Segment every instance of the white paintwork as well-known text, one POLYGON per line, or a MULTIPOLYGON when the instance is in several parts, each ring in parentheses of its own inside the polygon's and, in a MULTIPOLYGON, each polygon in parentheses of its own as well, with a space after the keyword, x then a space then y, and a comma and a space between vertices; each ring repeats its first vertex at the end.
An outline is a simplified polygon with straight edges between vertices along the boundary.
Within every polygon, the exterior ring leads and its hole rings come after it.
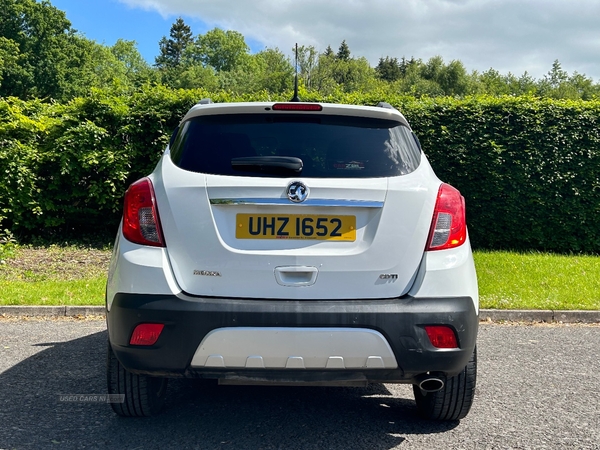
MULTIPOLYGON (((402 123, 406 126, 410 127, 404 116, 398 111, 394 109, 368 107, 364 106, 332 104, 322 104, 323 110, 320 112, 309 111, 311 112, 295 111, 292 114, 328 114, 344 116, 355 116, 375 118, 396 120, 402 123)), ((251 103, 217 103, 202 105, 195 105, 182 119, 182 123, 192 117, 203 115, 228 114, 256 114, 265 113, 266 108, 272 108, 274 102, 255 102, 251 103)), ((289 112, 282 112, 283 115, 289 112)))
POLYGON ((352 179, 274 178, 219 176, 194 173, 178 169, 166 155, 152 176, 169 256, 175 278, 183 291, 195 295, 237 297, 315 299, 388 298, 401 296, 409 290, 422 259, 440 181, 434 175, 425 157, 417 170, 410 174, 391 178, 352 179), (357 233, 355 242, 293 240, 241 240, 235 238, 235 217, 237 213, 355 215, 357 219, 357 233), (210 205, 210 198, 284 198, 287 185, 294 180, 303 181, 310 189, 310 199, 333 199, 383 202, 383 207, 333 207, 329 208, 289 205, 210 205), (303 289, 290 290, 273 276, 275 267, 314 266, 319 274, 315 283, 303 289), (198 277, 193 271, 218 271, 222 277, 198 277), (396 279, 380 280, 380 274, 398 274, 396 279))
POLYGON ((396 369, 398 365, 390 346, 382 334, 374 330, 357 328, 262 328, 238 327, 215 329, 205 337, 192 358, 191 366, 196 368, 203 367, 221 368, 302 369, 396 369))
MULTIPOLYGON (((440 183, 423 154, 419 168, 411 174, 391 178, 351 179, 269 178, 205 175, 181 170, 171 163, 168 147, 151 178, 155 191, 167 248, 148 247, 130 243, 119 232, 111 264, 107 289, 108 308, 116 293, 178 294, 182 291, 197 295, 274 299, 311 299, 394 298, 407 293, 417 298, 470 296, 478 309, 477 281, 469 241, 455 249, 424 252, 437 193, 440 183), (274 240, 239 240, 235 238, 235 214, 239 212, 269 214, 325 214, 355 214, 357 219, 357 239, 353 242, 274 240), (375 202, 376 207, 330 207, 285 205, 211 205, 209 199, 286 198, 285 189, 290 182, 304 181, 310 188, 310 199, 375 202), (193 275, 195 271, 219 272, 219 277, 193 275), (291 283, 294 269, 307 277, 291 283), (397 278, 380 279, 380 274, 397 274, 397 278)), ((323 105, 325 113, 391 118, 406 122, 396 110, 339 105, 323 105)), ((249 113, 261 112, 273 103, 204 105, 195 107, 185 116, 234 112, 249 113)), ((328 363, 331 367, 341 364, 334 354, 328 363)), ((257 358, 250 364, 260 364, 257 358)))
POLYGON ((144 246, 132 243, 123 237, 120 229, 115 244, 108 275, 107 290, 107 307, 109 311, 115 294, 122 293, 159 294, 173 295, 182 292, 175 280, 164 248, 144 246))
POLYGON ((472 298, 477 312, 479 308, 477 279, 471 247, 468 236, 466 242, 459 247, 451 249, 426 252, 419 273, 409 294, 417 298, 426 298, 453 297, 468 296, 472 298))

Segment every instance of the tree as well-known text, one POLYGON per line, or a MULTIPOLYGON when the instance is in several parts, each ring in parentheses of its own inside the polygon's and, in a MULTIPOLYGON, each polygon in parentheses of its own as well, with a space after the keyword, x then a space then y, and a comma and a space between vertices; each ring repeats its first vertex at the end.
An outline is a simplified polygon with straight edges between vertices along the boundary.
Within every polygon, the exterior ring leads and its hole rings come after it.
POLYGON ((125 70, 125 76, 130 83, 135 86, 139 86, 144 83, 155 79, 155 73, 137 49, 137 45, 135 41, 129 41, 121 39, 118 39, 116 43, 110 48, 110 50, 118 62, 122 64, 125 70))
POLYGON ((182 61, 183 56, 186 49, 193 41, 193 35, 190 27, 186 25, 183 19, 180 17, 172 24, 170 31, 170 37, 168 40, 164 35, 159 43, 160 53, 155 59, 155 66, 161 69, 168 69, 178 67, 182 61))
POLYGON ((3 65, 2 82, 0 89, 0 96, 11 95, 26 98, 34 96, 60 98, 64 87, 73 74, 68 71, 73 64, 72 53, 75 37, 75 33, 63 12, 52 6, 48 0, 37 2, 33 0, 1 0, 0 5, 0 37, 4 38, 2 44, 3 59, 7 61, 7 66, 3 65))
POLYGON ((297 60, 299 76, 304 82, 304 86, 310 90, 313 86, 313 74, 318 64, 318 52, 314 46, 300 46, 297 50, 297 60))
POLYGON ((400 64, 397 58, 391 58, 387 56, 384 58, 380 58, 377 66, 375 69, 379 78, 383 80, 392 82, 397 80, 401 78, 403 74, 400 64))
MULTIPOLYGON (((0 96, 15 96, 25 99, 33 97, 51 98, 59 100, 67 100, 75 96, 88 94, 91 87, 110 88, 114 87, 127 88, 134 86, 135 82, 131 70, 136 72, 143 67, 143 60, 135 48, 135 44, 122 41, 117 43, 113 49, 86 38, 72 29, 70 23, 63 12, 55 8, 46 0, 39 2, 32 0, 0 0, 0 96)), ((146 76, 152 75, 146 64, 146 76)))
POLYGON ((438 55, 430 58, 424 65, 421 70, 421 75, 424 79, 429 80, 436 82, 440 79, 444 66, 444 62, 442 57, 438 55))
POLYGON ((217 90, 219 87, 219 80, 212 68, 204 66, 200 64, 194 64, 182 69, 172 81, 171 85, 175 88, 189 89, 202 88, 209 90, 217 90))
POLYGON ((549 84, 550 88, 556 89, 560 87, 560 85, 568 80, 568 73, 564 70, 563 70, 559 61, 555 60, 550 71, 544 76, 544 80, 549 84))
POLYGON ((336 61, 336 55, 331 50, 329 46, 327 51, 319 55, 316 67, 315 68, 311 75, 311 84, 313 88, 320 93, 325 95, 329 94, 337 87, 337 83, 334 78, 333 73, 336 61))
POLYGON ((529 94, 531 95, 537 93, 538 89, 535 79, 529 75, 526 70, 515 82, 511 82, 511 94, 518 95, 529 94))
POLYGON ((464 65, 458 60, 454 60, 442 69, 438 83, 446 95, 460 96, 468 94, 469 79, 464 65))
POLYGON ((216 28, 203 35, 199 35, 187 55, 192 61, 201 63, 214 69, 218 72, 223 71, 231 71, 243 65, 249 61, 249 54, 250 48, 246 43, 243 35, 236 31, 224 31, 218 28, 216 28))
POLYGON ((314 73, 314 86, 321 94, 331 94, 336 88, 348 92, 356 90, 368 90, 370 85, 375 79, 375 71, 370 66, 366 58, 350 58, 346 60, 339 59, 336 55, 331 55, 324 54, 320 55, 317 68, 314 73))
POLYGON ((338 59, 344 61, 348 61, 350 58, 351 53, 349 48, 345 40, 343 40, 339 48, 337 55, 336 55, 338 59))
POLYGON ((402 78, 395 82, 394 86, 397 91, 418 97, 425 96, 440 96, 444 94, 438 82, 433 79, 427 78, 425 76, 430 77, 434 74, 438 74, 436 67, 437 61, 430 62, 430 64, 425 64, 422 60, 412 57, 408 61, 403 57, 400 63, 400 67, 403 74, 402 78))
POLYGON ((511 86, 506 77, 504 77, 496 70, 491 68, 480 74, 475 73, 475 78, 478 85, 479 93, 483 93, 493 95, 506 95, 510 93, 511 86))
POLYGON ((258 69, 257 78, 259 90, 265 90, 272 93, 280 93, 290 89, 293 85, 294 68, 288 58, 277 48, 273 49, 266 49, 258 53, 254 57, 258 64, 258 69))
POLYGON ((403 78, 404 77, 405 77, 409 71, 415 68, 417 64, 417 62, 421 62, 419 59, 418 61, 413 57, 412 56, 410 60, 408 60, 403 56, 400 61, 399 64, 400 70, 403 78))
MULTIPOLYGON (((1 89, 3 78, 6 76, 13 84, 13 89, 15 88, 14 83, 20 80, 22 82, 26 81, 29 74, 23 69, 23 57, 20 53, 18 44, 12 40, 4 37, 0 37, 0 87, 1 89)), ((20 89, 20 85, 16 90, 20 89)))
POLYGON ((536 84, 538 90, 537 92, 542 96, 559 99, 581 99, 588 100, 593 98, 600 94, 600 85, 594 84, 592 79, 575 71, 571 77, 561 66, 558 60, 555 60, 551 69, 545 77, 536 84))
POLYGON ((456 60, 451 61, 448 65, 445 65, 442 57, 438 55, 431 58, 421 67, 421 76, 426 80, 439 86, 442 95, 464 95, 468 92, 469 78, 463 65, 460 61, 456 60))
POLYGON ((573 72, 572 76, 569 78, 568 82, 572 89, 575 95, 575 98, 580 98, 584 100, 590 100, 596 96, 600 95, 600 85, 594 86, 592 79, 584 75, 577 72, 573 72))
POLYGON ((117 59, 108 47, 79 36, 72 49, 73 64, 69 72, 78 74, 78 76, 70 78, 63 88, 64 98, 71 98, 77 96, 83 96, 89 92, 91 87, 108 88, 119 86, 123 88, 127 88, 129 84, 127 78, 125 65, 119 61, 117 59))
POLYGON ((84 96, 89 93, 91 87, 113 90, 117 95, 132 91, 149 82, 158 81, 158 72, 152 69, 137 50, 135 41, 127 41, 120 39, 111 47, 100 44, 77 35, 77 45, 73 47, 72 54, 75 65, 69 70, 73 75, 65 86, 64 91, 66 98, 77 96, 84 96))

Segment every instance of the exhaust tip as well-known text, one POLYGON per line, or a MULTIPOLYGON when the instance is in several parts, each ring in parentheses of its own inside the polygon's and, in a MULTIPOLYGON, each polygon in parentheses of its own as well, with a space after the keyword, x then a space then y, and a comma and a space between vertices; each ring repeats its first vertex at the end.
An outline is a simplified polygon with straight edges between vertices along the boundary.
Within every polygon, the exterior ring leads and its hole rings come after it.
POLYGON ((426 375, 418 381, 418 385, 421 390, 425 392, 436 392, 440 390, 444 387, 444 381, 436 376, 426 375))

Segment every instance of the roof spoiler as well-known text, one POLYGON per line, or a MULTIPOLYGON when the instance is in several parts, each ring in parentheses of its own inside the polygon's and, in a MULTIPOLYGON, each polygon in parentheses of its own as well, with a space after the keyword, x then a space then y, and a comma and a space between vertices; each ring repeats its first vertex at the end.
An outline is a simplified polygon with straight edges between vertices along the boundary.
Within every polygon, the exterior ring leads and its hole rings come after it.
POLYGON ((390 104, 386 102, 380 102, 375 106, 378 107, 389 109, 395 109, 393 110, 397 109, 395 108, 390 104))

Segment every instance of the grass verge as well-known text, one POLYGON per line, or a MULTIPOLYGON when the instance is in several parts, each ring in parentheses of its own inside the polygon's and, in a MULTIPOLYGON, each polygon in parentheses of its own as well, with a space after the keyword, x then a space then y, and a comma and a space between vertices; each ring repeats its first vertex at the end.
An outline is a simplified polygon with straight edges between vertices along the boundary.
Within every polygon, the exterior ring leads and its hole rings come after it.
POLYGON ((477 251, 474 255, 478 276, 481 308, 489 309, 540 309, 563 310, 600 310, 600 257, 575 255, 570 256, 541 253, 486 252, 477 251))
POLYGON ((20 247, 13 249, 9 255, 5 251, 4 259, 0 261, 0 305, 103 305, 107 270, 110 257, 110 248, 97 249, 73 246, 50 246, 37 248, 20 247))
POLYGON ((103 305, 106 282, 106 275, 92 279, 63 281, 50 280, 42 281, 10 281, 0 280, 0 305, 37 305, 51 306, 58 305, 103 305))
MULTIPOLYGON (((568 256, 538 253, 491 252, 479 251, 474 254, 478 275, 481 309, 505 309, 600 310, 600 256, 568 256)), ((111 249, 94 249, 72 246, 66 247, 51 246, 40 248, 17 248, 0 263, 0 305, 103 305, 106 275, 111 249)))

